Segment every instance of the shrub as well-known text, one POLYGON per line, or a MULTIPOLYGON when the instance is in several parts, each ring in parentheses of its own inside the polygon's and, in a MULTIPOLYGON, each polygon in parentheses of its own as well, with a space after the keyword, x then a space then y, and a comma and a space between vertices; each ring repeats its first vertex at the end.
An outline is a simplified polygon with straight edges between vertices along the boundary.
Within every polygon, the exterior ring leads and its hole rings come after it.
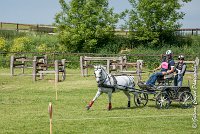
POLYGON ((6 51, 6 40, 2 37, 0 37, 0 51, 6 51))
POLYGON ((13 52, 26 52, 32 50, 30 48, 31 44, 30 46, 31 40, 27 37, 21 37, 14 39, 14 41, 10 51, 13 52))

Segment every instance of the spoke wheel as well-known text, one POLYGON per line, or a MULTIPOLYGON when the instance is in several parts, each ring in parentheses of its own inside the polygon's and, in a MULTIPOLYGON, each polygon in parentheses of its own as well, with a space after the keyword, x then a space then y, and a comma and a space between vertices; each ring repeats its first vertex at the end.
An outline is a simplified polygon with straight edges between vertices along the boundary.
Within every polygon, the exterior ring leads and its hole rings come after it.
POLYGON ((137 107, 144 107, 148 102, 148 94, 146 93, 137 93, 139 94, 135 94, 134 97, 134 102, 137 107))
POLYGON ((156 107, 159 109, 165 109, 169 108, 171 102, 169 96, 166 92, 162 92, 158 94, 156 98, 156 107))
POLYGON ((179 104, 180 104, 182 108, 188 108, 192 107, 193 103, 193 96, 190 92, 186 91, 184 92, 182 92, 179 97, 179 104))

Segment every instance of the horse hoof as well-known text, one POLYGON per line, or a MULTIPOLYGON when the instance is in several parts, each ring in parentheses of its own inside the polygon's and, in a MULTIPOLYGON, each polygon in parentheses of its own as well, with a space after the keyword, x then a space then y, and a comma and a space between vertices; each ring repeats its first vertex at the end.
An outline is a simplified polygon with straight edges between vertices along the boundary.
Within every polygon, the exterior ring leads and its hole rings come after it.
POLYGON ((86 109, 89 110, 90 108, 90 106, 86 106, 86 109))
POLYGON ((109 106, 107 109, 109 111, 113 108, 109 106))

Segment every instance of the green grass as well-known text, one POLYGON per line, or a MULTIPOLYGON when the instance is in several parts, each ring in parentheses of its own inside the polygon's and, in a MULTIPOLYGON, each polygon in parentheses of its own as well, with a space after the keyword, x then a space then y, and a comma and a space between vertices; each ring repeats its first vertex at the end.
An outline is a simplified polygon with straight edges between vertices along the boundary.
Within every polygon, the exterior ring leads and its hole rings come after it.
MULTIPOLYGON (((48 106, 49 102, 52 102, 53 108, 53 133, 60 134, 66 133, 73 134, 71 133, 99 134, 103 133, 104 134, 146 134, 151 133, 158 134, 162 133, 166 134, 173 133, 184 134, 199 133, 199 125, 197 129, 192 128, 192 115, 194 110, 193 108, 187 109, 182 109, 178 104, 174 103, 172 105, 169 109, 160 109, 155 108, 155 102, 152 101, 148 103, 146 107, 138 108, 133 104, 133 96, 130 110, 126 108, 127 103, 127 99, 122 92, 113 94, 112 101, 113 108, 111 111, 107 111, 107 101, 108 99, 106 94, 104 94, 96 101, 91 109, 88 112, 85 107, 94 96, 97 90, 97 88, 94 76, 84 77, 80 77, 80 70, 71 69, 67 69, 68 74, 66 80, 63 82, 58 83, 57 88, 52 81, 55 76, 46 76, 44 80, 40 80, 36 82, 32 82, 32 77, 27 75, 20 75, 12 77, 9 74, 9 69, 0 69, 0 134, 10 133, 11 134, 25 134, 29 133, 34 134, 42 134, 49 133, 49 121, 48 106), (58 92, 58 100, 56 100, 56 87, 58 92)), ((192 75, 187 75, 185 79, 192 79, 192 75)), ((197 111, 200 111, 199 106, 198 107, 197 111)), ((30 73, 31 69, 27 72, 30 73)), ((198 88, 200 85, 198 82, 198 88)))

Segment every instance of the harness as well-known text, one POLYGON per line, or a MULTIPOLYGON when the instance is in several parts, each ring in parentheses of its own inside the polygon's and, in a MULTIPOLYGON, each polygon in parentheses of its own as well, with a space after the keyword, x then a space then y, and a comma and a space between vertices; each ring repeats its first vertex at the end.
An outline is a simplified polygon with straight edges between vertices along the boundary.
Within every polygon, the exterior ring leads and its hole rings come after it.
POLYGON ((115 93, 115 91, 117 87, 117 81, 115 77, 116 76, 111 75, 109 76, 103 68, 102 69, 101 67, 102 71, 103 69, 106 75, 105 79, 100 80, 101 83, 97 85, 99 86, 97 87, 110 88, 111 88, 113 93, 114 91, 115 93), (107 79, 108 78, 110 85, 106 84, 105 83, 105 82, 107 79), (111 77, 113 82, 112 84, 111 82, 111 77))
MULTIPOLYGON (((110 74, 107 74, 107 72, 102 68, 101 67, 102 71, 103 69, 106 75, 105 78, 101 79, 99 85, 98 83, 98 87, 105 88, 111 88, 113 93, 114 92, 115 92, 116 89, 120 87, 118 86, 123 87, 126 89, 131 88, 132 87, 128 87, 123 85, 119 85, 117 82, 117 81, 116 77, 110 74), (110 84, 105 84, 106 82, 107 79, 109 83, 110 84)), ((128 76, 127 76, 129 79, 131 82, 131 78, 128 76)), ((96 75, 95 76, 96 78, 96 75)))
POLYGON ((108 73, 107 76, 100 85, 99 83, 98 86, 99 87, 108 88, 112 88, 112 92, 116 92, 115 91, 117 87, 117 82, 116 78, 112 75, 110 76, 109 78, 108 73), (110 84, 111 85, 104 84, 105 81, 108 76, 110 84), (112 80, 113 78, 113 84, 112 86, 110 78, 111 76, 112 80))

